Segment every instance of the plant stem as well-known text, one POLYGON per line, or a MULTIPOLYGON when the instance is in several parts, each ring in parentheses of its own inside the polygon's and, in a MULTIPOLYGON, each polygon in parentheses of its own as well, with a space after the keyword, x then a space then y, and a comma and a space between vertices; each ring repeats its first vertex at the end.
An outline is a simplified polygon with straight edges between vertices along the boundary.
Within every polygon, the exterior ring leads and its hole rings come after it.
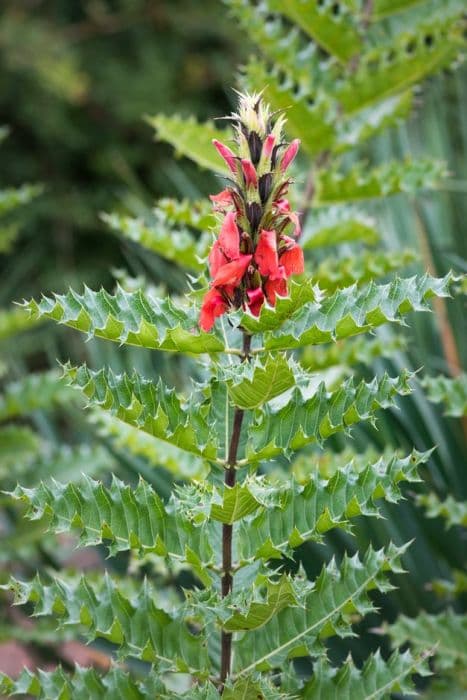
MULTIPOLYGON (((234 414, 233 424, 228 453, 227 466, 225 472, 225 487, 232 488, 235 484, 237 455, 244 413, 244 409, 236 408, 234 414)), ((232 548, 233 524, 223 524, 222 531, 222 566, 221 593, 224 598, 231 592, 233 583, 232 570, 232 548)), ((220 683, 220 692, 223 692, 224 684, 230 673, 231 667, 232 645, 232 634, 223 630, 221 634, 221 660, 220 683)), ((243 333, 243 344, 242 361, 248 360, 250 355, 251 336, 243 333)))

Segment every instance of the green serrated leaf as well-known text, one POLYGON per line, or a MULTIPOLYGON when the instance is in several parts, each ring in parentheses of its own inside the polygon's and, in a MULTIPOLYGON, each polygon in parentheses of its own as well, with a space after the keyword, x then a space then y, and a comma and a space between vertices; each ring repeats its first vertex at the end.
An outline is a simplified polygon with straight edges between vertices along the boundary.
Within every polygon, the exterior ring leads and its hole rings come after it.
POLYGON ((212 140, 217 139, 224 142, 232 139, 231 131, 217 129, 211 122, 199 123, 193 118, 184 118, 172 115, 168 116, 160 114, 147 119, 148 123, 155 129, 158 140, 164 141, 171 144, 178 155, 187 157, 202 167, 224 175, 228 173, 224 162, 212 146, 212 140))
POLYGON ((304 3, 300 0, 265 0, 270 11, 279 12, 295 23, 325 50, 338 58, 341 62, 346 62, 358 53, 361 47, 361 41, 355 16, 343 2, 338 5, 338 12, 335 12, 334 5, 327 3, 304 3))
POLYGON ((377 242, 379 237, 373 221, 368 216, 349 207, 338 206, 325 209, 319 209, 312 211, 301 239, 300 244, 305 250, 348 243, 361 242, 369 245, 377 242))
POLYGON ((187 401, 176 395, 175 391, 166 387, 160 379, 157 383, 143 378, 135 372, 130 376, 126 374, 115 374, 110 370, 104 369, 94 372, 85 365, 78 367, 67 365, 64 369, 64 376, 70 385, 80 390, 88 400, 89 404, 106 410, 121 420, 179 448, 210 459, 215 459, 217 451, 216 437, 208 423, 199 410, 199 404, 193 396, 187 401))
POLYGON ((264 361, 256 359, 251 363, 243 363, 239 366, 224 368, 224 378, 227 384, 229 396, 235 406, 245 410, 255 409, 284 392, 295 384, 294 372, 297 370, 285 355, 268 355, 264 361))
POLYGON ((402 336, 395 336, 391 338, 378 338, 370 340, 365 336, 348 339, 322 347, 305 347, 300 359, 300 365, 310 372, 322 371, 331 367, 340 366, 351 367, 357 364, 369 365, 376 359, 382 357, 390 357, 397 354, 397 352, 405 348, 406 342, 402 336))
POLYGON ((282 610, 287 607, 294 606, 297 602, 294 586, 290 578, 285 575, 283 575, 278 582, 267 581, 264 597, 264 602, 250 602, 248 609, 245 613, 241 612, 235 612, 232 616, 228 618, 224 624, 224 629, 231 631, 250 630, 257 629, 265 625, 272 619, 282 610))
POLYGON ((32 300, 23 304, 24 309, 30 313, 34 319, 50 318, 87 334, 120 343, 173 352, 199 353, 224 351, 224 343, 212 333, 208 334, 198 331, 198 314, 193 308, 183 308, 169 299, 160 299, 141 291, 127 292, 118 286, 114 296, 103 289, 97 292, 85 288, 83 295, 71 290, 66 294, 43 297, 40 302, 32 300))
POLYGON ((395 622, 385 627, 385 631, 391 638, 392 642, 396 647, 409 642, 414 650, 418 652, 432 648, 436 654, 436 667, 445 670, 451 669, 457 665, 464 670, 467 662, 467 615, 457 615, 449 609, 434 616, 422 611, 416 618, 410 618, 403 615, 399 616, 395 622))
POLYGON ((415 674, 424 676, 430 674, 427 662, 428 654, 423 654, 414 658, 408 651, 404 653, 394 652, 386 662, 378 651, 366 660, 362 669, 357 668, 351 658, 340 668, 331 667, 328 662, 321 660, 314 666, 312 679, 305 687, 301 696, 306 700, 381 700, 393 692, 408 694, 413 694, 414 685, 411 678, 415 674))
MULTIPOLYGON (((401 323, 403 316, 412 311, 429 310, 428 300, 435 296, 449 296, 449 289, 452 282, 452 275, 448 274, 445 278, 434 278, 429 275, 414 276, 409 278, 396 278, 388 284, 376 284, 372 282, 365 288, 358 290, 354 287, 339 290, 319 301, 310 301, 301 305, 291 318, 285 320, 279 301, 274 309, 265 304, 258 318, 249 314, 243 314, 239 322, 250 333, 269 331, 264 337, 264 347, 268 350, 282 350, 330 342, 367 332, 388 322, 401 323)), ((289 303, 285 298, 283 304, 289 303)))
POLYGON ((282 405, 267 404, 260 413, 256 414, 249 428, 249 440, 247 452, 247 458, 252 461, 268 459, 280 454, 288 455, 308 444, 315 443, 321 444, 328 436, 340 431, 345 431, 356 422, 373 420, 377 410, 394 406, 396 396, 410 393, 410 380, 413 376, 408 372, 404 372, 399 377, 391 378, 387 374, 369 383, 363 381, 356 385, 353 378, 346 380, 337 391, 328 393, 322 382, 309 399, 298 387, 294 389, 288 401, 282 405))
POLYGON ((334 560, 324 567, 314 585, 307 590, 297 606, 284 608, 259 630, 246 632, 237 641, 234 662, 234 676, 240 677, 256 670, 264 671, 282 665, 286 659, 309 655, 318 656, 323 654, 319 639, 333 635, 348 636, 351 630, 348 615, 356 612, 363 615, 375 609, 366 591, 376 588, 382 591, 388 590, 389 585, 384 572, 400 570, 399 559, 406 547, 398 548, 391 545, 386 551, 369 548, 361 562, 357 556, 351 558, 345 557, 338 569, 334 560))
POLYGON ((399 270, 416 260, 416 252, 409 250, 400 251, 372 251, 338 259, 331 257, 327 258, 320 263, 314 272, 313 279, 320 287, 328 292, 332 292, 339 288, 346 287, 356 284, 361 285, 385 276, 391 272, 399 270))
POLYGON ((445 407, 445 414, 449 416, 458 417, 467 416, 467 374, 462 374, 457 377, 448 377, 441 375, 434 377, 425 376, 421 382, 423 388, 427 390, 428 399, 435 403, 443 403, 445 407))
POLYGON ((208 253, 211 237, 207 235, 198 240, 187 228, 174 228, 160 212, 154 210, 150 216, 134 218, 136 217, 119 215, 115 213, 102 215, 102 217, 106 224, 115 232, 130 240, 139 244, 162 257, 183 267, 196 271, 202 270, 205 266, 203 259, 208 253))
POLYGON ((418 190, 436 188, 442 178, 446 176, 446 168, 444 164, 438 161, 426 159, 419 160, 393 161, 370 170, 367 164, 357 163, 346 173, 339 172, 337 168, 321 169, 317 175, 316 182, 316 193, 315 202, 317 206, 341 203, 347 203, 388 196, 403 192, 412 193, 418 190))
POLYGON ((450 66, 465 48, 466 42, 463 32, 465 28, 462 12, 456 13, 449 12, 434 14, 428 19, 424 18, 408 31, 400 33, 395 40, 368 50, 362 55, 355 71, 346 75, 342 81, 337 84, 334 94, 346 113, 351 114, 379 101, 402 92, 443 68, 450 66))
POLYGON ((67 404, 71 401, 76 400, 75 392, 71 391, 57 371, 52 371, 28 375, 17 381, 6 385, 0 397, 0 421, 26 415, 38 410, 50 410, 58 406, 67 404))
POLYGON ((407 457, 390 456, 376 460, 365 458, 357 469, 353 461, 337 468, 329 479, 322 479, 311 457, 308 457, 308 472, 300 484, 294 481, 283 484, 279 483, 270 495, 268 506, 260 509, 249 519, 239 525, 236 553, 238 560, 248 562, 255 558, 281 557, 306 540, 321 541, 324 533, 334 528, 342 528, 351 533, 351 519, 360 515, 368 517, 379 517, 379 510, 375 502, 379 497, 394 503, 403 498, 399 486, 401 481, 418 482, 418 466, 427 461, 430 453, 419 453, 415 451, 407 457), (295 538, 290 539, 294 531, 295 538))
POLYGON ((115 582, 106 574, 100 581, 91 583, 89 577, 71 578, 53 578, 50 584, 43 584, 38 575, 32 582, 21 582, 12 578, 3 588, 13 591, 15 604, 23 605, 29 602, 33 605, 35 616, 50 615, 56 617, 60 625, 84 626, 88 640, 102 638, 119 645, 120 657, 133 656, 145 661, 158 662, 168 670, 185 670, 201 677, 207 676, 209 665, 203 631, 199 631, 197 635, 191 634, 185 621, 182 606, 173 615, 159 608, 154 604, 152 591, 148 583, 144 582, 134 597, 126 597, 115 582))
POLYGON ((171 224, 175 226, 183 225, 203 232, 209 230, 215 226, 217 222, 216 218, 212 211, 211 203, 206 199, 189 200, 189 199, 176 200, 171 198, 162 198, 157 201, 156 207, 156 211, 161 213, 167 220, 171 224))
POLYGON ((18 308, 10 310, 4 310, 0 311, 0 340, 4 340, 16 335, 21 332, 37 326, 37 320, 27 316, 22 309, 18 308))
POLYGON ((426 494, 417 494, 416 500, 417 505, 424 507, 426 511, 425 514, 427 518, 436 518, 441 517, 445 519, 447 528, 454 526, 460 526, 467 527, 467 501, 457 501, 450 495, 442 501, 435 493, 431 492, 426 494))

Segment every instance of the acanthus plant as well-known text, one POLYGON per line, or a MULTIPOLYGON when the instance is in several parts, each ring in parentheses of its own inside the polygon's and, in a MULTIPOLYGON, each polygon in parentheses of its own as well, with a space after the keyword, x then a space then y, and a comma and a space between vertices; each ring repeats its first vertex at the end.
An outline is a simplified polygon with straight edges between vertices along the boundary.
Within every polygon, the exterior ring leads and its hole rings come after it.
POLYGON ((108 543, 111 555, 128 550, 141 557, 150 553, 191 571, 193 582, 170 603, 149 579, 126 586, 112 577, 65 576, 27 582, 12 579, 9 584, 17 604, 31 603, 35 614, 55 616, 60 625, 74 625, 92 641, 102 637, 115 645, 119 663, 106 674, 79 668, 74 673, 25 671, 17 682, 4 676, 0 687, 7 695, 28 692, 40 697, 231 698, 373 699, 386 697, 392 692, 411 692, 413 673, 425 674, 428 649, 415 656, 397 651, 385 659, 378 651, 359 669, 351 659, 334 668, 327 658, 327 641, 334 636, 350 637, 353 623, 376 609, 370 591, 390 591, 389 573, 402 573, 401 560, 407 543, 329 561, 314 581, 292 563, 296 548, 307 542, 322 542, 326 533, 337 527, 351 533, 351 520, 357 516, 378 516, 377 499, 400 500, 400 482, 418 481, 418 466, 429 458, 428 452, 386 456, 359 464, 337 464, 330 478, 321 477, 312 446, 322 447, 326 439, 360 421, 374 421, 377 410, 394 406, 398 396, 410 393, 410 372, 356 382, 350 377, 333 390, 299 364, 299 350, 372 331, 383 323, 398 322, 412 310, 426 310, 431 296, 447 296, 450 280, 422 276, 324 292, 303 275, 303 256, 299 245, 300 221, 287 200, 291 168, 299 143, 283 141, 284 116, 272 114, 259 95, 241 96, 237 114, 231 116, 236 135, 233 145, 214 144, 230 169, 225 190, 211 198, 218 217, 217 235, 208 256, 211 278, 210 287, 181 301, 156 297, 148 291, 74 291, 24 303, 34 317, 47 317, 103 339, 173 353, 186 353, 199 360, 197 377, 204 373, 205 381, 194 385, 190 395, 179 395, 160 380, 66 365, 63 371, 69 382, 86 396, 88 404, 129 426, 209 464, 209 476, 180 484, 166 503, 143 479, 135 488, 115 479, 108 485, 87 478, 78 484, 44 483, 32 490, 18 486, 11 496, 27 504, 29 519, 47 518, 52 532, 79 531, 81 546, 108 543), (296 481, 282 466, 296 454, 302 455, 307 472, 296 481), (132 667, 132 658, 148 665, 132 667))

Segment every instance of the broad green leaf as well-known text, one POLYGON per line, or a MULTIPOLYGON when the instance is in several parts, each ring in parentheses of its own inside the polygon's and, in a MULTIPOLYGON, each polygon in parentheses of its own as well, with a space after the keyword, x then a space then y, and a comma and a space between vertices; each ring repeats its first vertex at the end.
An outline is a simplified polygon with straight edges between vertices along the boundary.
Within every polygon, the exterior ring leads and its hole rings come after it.
POLYGON ((110 486, 106 487, 89 477, 84 477, 81 482, 61 484, 54 480, 29 489, 18 486, 8 495, 27 506, 26 517, 32 521, 47 518, 49 531, 56 533, 75 531, 80 534, 80 546, 92 546, 106 542, 111 554, 123 551, 133 550, 142 554, 153 552, 161 556, 168 556, 176 560, 185 561, 187 548, 194 550, 207 567, 214 554, 204 527, 196 527, 180 514, 176 515, 173 508, 166 507, 155 491, 141 479, 136 488, 130 487, 114 477, 110 486))
POLYGON ((450 494, 445 500, 440 500, 435 493, 431 492, 426 494, 417 494, 416 499, 417 505, 424 507, 426 517, 431 518, 436 518, 440 517, 446 520, 446 529, 455 526, 460 526, 467 527, 467 501, 456 501, 450 494))
POLYGON ((183 267, 196 271, 201 270, 205 267, 205 262, 200 259, 207 255, 212 237, 208 235, 199 240, 186 228, 174 229, 163 216, 155 210, 148 216, 138 218, 116 214, 104 214, 102 218, 109 227, 115 232, 130 240, 139 244, 160 256, 183 267))
POLYGON ((410 380, 413 375, 405 371, 399 377, 391 378, 386 374, 368 383, 362 381, 356 386, 353 377, 345 381, 338 390, 328 393, 322 382, 309 398, 303 390, 298 387, 294 388, 288 400, 265 405, 261 412, 256 414, 249 428, 249 441, 247 451, 247 459, 254 462, 268 459, 280 454, 290 456, 292 452, 312 443, 322 444, 324 440, 334 433, 341 431, 348 432, 349 427, 355 423, 363 421, 374 421, 376 412, 382 408, 388 408, 396 405, 395 398, 410 393, 410 380))
POLYGON ((172 145, 178 155, 187 157, 203 168, 225 175, 229 172, 227 167, 212 145, 212 140, 217 139, 223 142, 229 142, 233 134, 228 130, 219 130, 211 122, 199 123, 193 118, 183 118, 179 116, 167 116, 160 114, 156 116, 148 118, 148 123, 155 129, 157 138, 172 145))
POLYGON ((74 367, 69 365, 64 367, 64 375, 70 385, 80 390, 88 400, 89 404, 106 410, 121 420, 150 434, 189 452, 212 459, 216 456, 216 437, 200 411, 198 402, 194 396, 187 400, 177 396, 174 390, 166 387, 160 378, 157 383, 141 377, 135 371, 132 375, 122 374, 115 374, 109 369, 102 369, 96 372, 91 370, 85 365, 74 367))
POLYGON ((414 251, 410 250, 400 251, 370 251, 343 258, 330 257, 323 260, 313 273, 313 279, 320 287, 328 292, 332 292, 339 288, 351 286, 355 283, 361 285, 385 276, 391 272, 396 271, 413 262, 417 257, 414 251))
POLYGON ((282 355, 270 355, 263 361, 257 358, 251 363, 243 363, 239 366, 232 366, 224 368, 223 377, 227 384, 229 395, 234 405, 245 410, 257 408, 268 401, 284 392, 295 384, 295 373, 297 369, 292 362, 286 356, 282 355))
POLYGON ((71 391, 57 371, 53 370, 44 373, 30 374, 19 380, 6 385, 0 395, 0 421, 27 415, 37 410, 52 410, 58 406, 65 405, 77 398, 75 392, 71 391))
POLYGON ((412 677, 415 673, 423 676, 430 675, 427 660, 428 654, 424 653, 414 658, 408 650, 404 653, 394 652, 386 662, 378 651, 374 654, 370 655, 361 669, 357 667, 351 659, 347 660, 340 668, 331 667, 328 662, 321 660, 314 666, 312 679, 305 687, 301 696, 305 700, 382 700, 394 692, 413 695, 414 689, 412 677))
POLYGON ((134 596, 127 597, 115 581, 106 574, 96 583, 84 576, 77 578, 53 578, 49 584, 44 584, 38 576, 30 582, 22 582, 13 578, 2 588, 13 591, 15 605, 32 604, 35 616, 52 615, 63 626, 74 625, 85 628, 85 633, 89 641, 99 638, 105 639, 119 646, 119 656, 123 658, 130 656, 149 662, 159 662, 161 669, 188 672, 201 676, 207 675, 209 665, 203 631, 192 635, 185 621, 182 605, 172 614, 155 606, 150 585, 145 580, 134 596))
POLYGON ((410 618, 403 615, 399 616, 394 623, 386 626, 384 631, 390 636, 394 645, 399 646, 409 642, 413 649, 418 652, 432 648, 436 654, 436 665, 438 669, 447 670, 457 666, 465 670, 467 659, 467 615, 457 615, 453 610, 449 609, 436 615, 431 615, 425 612, 420 612, 416 618, 410 618))
POLYGON ((279 482, 271 495, 268 507, 261 507, 248 519, 240 523, 236 543, 236 556, 239 561, 250 561, 255 558, 279 557, 290 554, 292 549, 309 540, 321 542, 324 534, 334 528, 340 528, 352 533, 351 519, 358 516, 379 517, 379 509, 376 502, 380 497, 394 504, 402 498, 399 484, 404 481, 413 483, 419 481, 418 467, 427 461, 430 453, 419 453, 415 451, 406 457, 390 456, 376 460, 365 459, 358 469, 353 461, 337 468, 328 480, 321 477, 311 456, 306 457, 309 465, 308 474, 299 485, 295 480, 284 485, 279 482))
POLYGON ((356 338, 343 340, 324 347, 305 347, 300 358, 300 365, 310 372, 322 371, 331 367, 338 366, 351 367, 357 364, 369 365, 376 359, 382 357, 390 357, 406 347, 406 342, 403 336, 396 336, 389 338, 378 338, 370 340, 365 336, 357 336, 356 338))
POLYGON ((428 302, 433 296, 444 297, 449 295, 449 289, 453 279, 451 273, 443 278, 434 278, 427 274, 408 278, 396 278, 388 284, 376 284, 372 282, 361 290, 354 286, 340 290, 317 301, 306 301, 289 319, 282 311, 281 303, 292 305, 287 298, 277 302, 274 309, 265 304, 258 318, 246 313, 241 316, 239 323, 250 333, 269 331, 264 337, 264 347, 268 350, 282 350, 332 342, 370 331, 386 323, 402 323, 404 316, 412 311, 426 311, 430 309, 428 302))
POLYGON ((377 242, 379 237, 373 221, 365 214, 349 207, 336 206, 312 211, 301 239, 300 244, 305 250, 348 243, 359 242, 370 244, 377 242))
POLYGON ((206 475, 209 468, 207 463, 193 454, 176 447, 124 422, 105 411, 96 410, 91 416, 91 421, 98 426, 99 434, 106 437, 111 437, 113 445, 118 448, 126 450, 139 457, 143 457, 153 466, 163 467, 172 473, 177 478, 185 479, 200 478, 206 475))
POLYGON ((37 325, 37 320, 30 317, 19 308, 8 310, 0 310, 0 341, 7 339, 25 330, 27 330, 37 325))
POLYGON ((408 31, 400 33, 397 38, 383 45, 379 44, 363 53, 354 72, 349 71, 337 85, 333 93, 347 114, 354 113, 374 103, 405 91, 425 78, 452 64, 465 48, 464 25, 461 10, 457 15, 450 12, 434 14, 428 19, 424 18, 408 31))
POLYGON ((422 386, 427 392, 428 399, 435 403, 442 403, 445 408, 445 414, 449 416, 458 417, 467 416, 467 374, 462 374, 453 378, 440 375, 436 377, 425 376, 421 382, 422 386))
POLYGON ((446 169, 444 164, 434 160, 422 159, 418 160, 392 161, 370 170, 367 164, 357 163, 345 174, 334 168, 322 169, 317 173, 315 202, 317 206, 359 201, 363 200, 390 196, 401 192, 412 193, 418 190, 436 188, 441 178, 446 175, 446 169))
POLYGON ((336 5, 329 3, 304 3, 300 0, 265 0, 270 11, 279 12, 295 23, 315 41, 330 54, 335 55, 341 62, 347 62, 360 51, 361 41, 354 15, 344 3, 339 3, 335 12, 336 5))
POLYGON ((195 309, 182 307, 168 298, 162 300, 142 291, 126 292, 119 286, 113 295, 102 289, 97 292, 85 288, 82 295, 70 290, 67 294, 44 297, 38 302, 33 299, 23 304, 24 309, 30 313, 34 319, 49 318, 85 333, 89 336, 95 336, 119 343, 172 352, 202 353, 207 352, 219 352, 224 350, 224 343, 212 333, 198 332, 198 314, 195 309))
POLYGON ((234 677, 242 676, 256 670, 264 671, 282 665, 286 659, 309 655, 318 656, 324 654, 319 640, 332 635, 347 636, 351 633, 350 622, 354 613, 365 615, 375 609, 366 591, 376 588, 382 592, 390 590, 391 586, 385 575, 386 571, 401 572, 399 559, 407 547, 397 548, 392 545, 386 551, 369 549, 361 562, 356 554, 353 558, 345 557, 338 568, 334 560, 323 568, 314 586, 309 586, 298 606, 284 608, 259 630, 246 632, 236 640, 234 663, 234 677))

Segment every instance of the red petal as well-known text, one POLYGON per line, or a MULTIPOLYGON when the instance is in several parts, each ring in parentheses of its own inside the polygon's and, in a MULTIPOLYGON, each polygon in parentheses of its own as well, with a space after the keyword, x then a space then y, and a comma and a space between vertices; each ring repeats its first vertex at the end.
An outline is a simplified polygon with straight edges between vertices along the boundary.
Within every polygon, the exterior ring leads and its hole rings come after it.
POLYGON ((298 151, 300 144, 300 139, 294 139, 291 143, 286 150, 281 161, 280 169, 283 173, 287 169, 294 159, 298 151))
POLYGON ((264 294, 260 286, 259 288, 247 290, 247 295, 249 300, 248 305, 250 310, 254 316, 258 316, 261 308, 264 302, 264 294))
POLYGON ((233 204, 232 196, 229 189, 225 189, 216 195, 210 195, 210 198, 213 204, 214 211, 223 212, 227 208, 233 204))
POLYGON ((238 259, 224 265, 219 269, 213 281, 213 287, 220 287, 226 285, 238 286, 244 275, 253 256, 251 255, 241 255, 238 259))
POLYGON ((231 171, 235 174, 237 170, 236 158, 233 152, 226 146, 216 139, 214 138, 212 142, 218 152, 225 161, 231 171))
POLYGON ((209 332, 214 324, 215 318, 222 315, 227 310, 227 306, 221 294, 215 289, 211 289, 205 295, 201 309, 199 324, 203 331, 209 332))
POLYGON ((304 259, 303 252, 299 245, 294 242, 289 248, 284 251, 280 257, 280 263, 284 268, 287 277, 293 274, 302 274, 304 271, 304 259))
POLYGON ((271 133, 267 137, 264 142, 262 153, 265 157, 270 157, 272 153, 275 143, 275 135, 271 133))
POLYGON ((211 277, 215 277, 219 269, 228 262, 220 246, 219 241, 215 241, 211 250, 208 258, 210 270, 211 277))
POLYGON ((220 231, 218 241, 220 246, 226 257, 230 260, 236 260, 240 254, 240 236, 238 228, 236 224, 236 212, 228 212, 226 215, 220 231))
POLYGON ((275 278, 269 278, 265 285, 265 289, 266 295, 268 302, 271 306, 275 306, 276 299, 276 295, 287 296, 287 283, 285 278, 285 274, 282 268, 278 268, 282 270, 283 276, 275 278))
POLYGON ((257 176, 256 171, 251 161, 247 159, 242 159, 241 161, 242 169, 247 187, 251 185, 255 187, 257 186, 257 176))
POLYGON ((276 275, 278 270, 278 258, 276 238, 276 232, 273 230, 269 231, 263 229, 260 234, 254 257, 256 263, 258 267, 260 274, 264 276, 276 275))

